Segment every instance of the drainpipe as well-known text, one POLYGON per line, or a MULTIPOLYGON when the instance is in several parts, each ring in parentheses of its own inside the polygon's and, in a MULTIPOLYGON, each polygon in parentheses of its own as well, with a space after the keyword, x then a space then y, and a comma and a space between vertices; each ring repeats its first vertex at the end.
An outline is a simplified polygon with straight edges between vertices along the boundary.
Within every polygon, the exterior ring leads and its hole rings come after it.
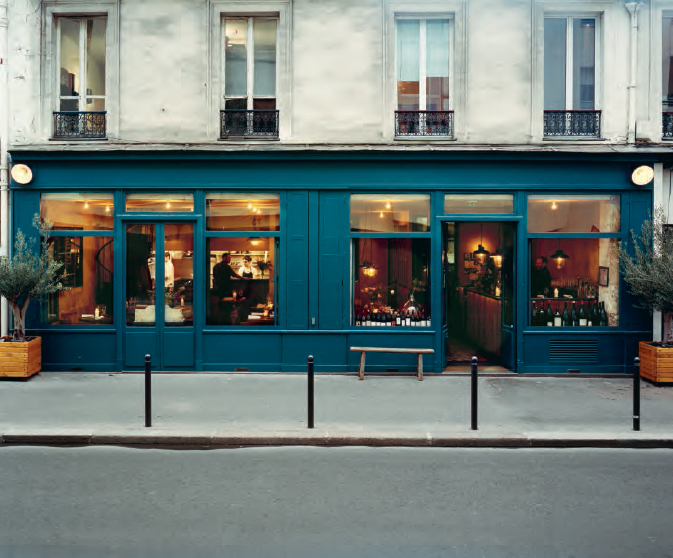
POLYGON ((626 2, 625 7, 630 14, 631 18, 630 47, 630 70, 628 90, 628 102, 627 113, 628 127, 627 142, 630 144, 635 144, 636 136, 636 90, 637 72, 638 30, 637 15, 642 3, 638 2, 626 2))
MULTIPOLYGON (((9 123, 8 60, 8 5, 7 0, 0 0, 0 257, 9 255, 10 238, 9 233, 9 174, 7 145, 9 140, 9 123)), ((0 301, 0 336, 8 336, 9 328, 9 311, 7 301, 4 297, 0 301)))

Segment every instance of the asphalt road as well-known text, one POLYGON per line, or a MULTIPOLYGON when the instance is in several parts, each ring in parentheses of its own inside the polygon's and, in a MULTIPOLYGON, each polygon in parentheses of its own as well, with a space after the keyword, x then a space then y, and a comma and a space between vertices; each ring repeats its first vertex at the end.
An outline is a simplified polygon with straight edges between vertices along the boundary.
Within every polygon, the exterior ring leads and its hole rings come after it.
POLYGON ((0 447, 0 558, 160 557, 238 556, 243 557, 447 557, 673 557, 673 515, 673 450, 530 450, 367 448, 267 448, 195 451, 149 450, 107 447, 70 448, 0 447))

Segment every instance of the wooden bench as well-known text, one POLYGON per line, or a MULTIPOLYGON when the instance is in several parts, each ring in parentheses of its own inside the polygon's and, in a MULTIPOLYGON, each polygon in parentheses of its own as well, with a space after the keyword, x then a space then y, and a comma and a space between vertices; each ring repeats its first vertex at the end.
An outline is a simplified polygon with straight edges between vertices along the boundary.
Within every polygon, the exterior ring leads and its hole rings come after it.
POLYGON ((434 349, 429 349, 419 348, 415 349, 407 348, 393 348, 371 347, 351 347, 350 352, 361 352, 361 355, 359 369, 359 380, 364 380, 365 357, 367 352, 391 353, 402 354, 417 354, 417 377, 419 381, 423 381, 423 366, 422 362, 423 354, 434 354, 434 349))

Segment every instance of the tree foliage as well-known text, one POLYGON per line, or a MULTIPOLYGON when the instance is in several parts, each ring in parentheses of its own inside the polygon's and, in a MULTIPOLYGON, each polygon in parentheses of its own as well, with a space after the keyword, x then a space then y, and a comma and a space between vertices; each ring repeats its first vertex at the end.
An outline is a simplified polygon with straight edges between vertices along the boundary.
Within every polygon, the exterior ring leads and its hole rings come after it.
POLYGON ((21 230, 17 231, 13 254, 9 257, 0 257, 0 296, 6 298, 12 310, 14 317, 14 326, 13 341, 20 342, 25 341, 25 317, 29 304, 32 299, 42 298, 63 288, 59 281, 59 272, 62 264, 55 261, 49 247, 49 233, 52 225, 47 221, 40 221, 39 216, 35 214, 33 222, 40 234, 40 243, 38 244, 35 238, 27 238, 21 230))

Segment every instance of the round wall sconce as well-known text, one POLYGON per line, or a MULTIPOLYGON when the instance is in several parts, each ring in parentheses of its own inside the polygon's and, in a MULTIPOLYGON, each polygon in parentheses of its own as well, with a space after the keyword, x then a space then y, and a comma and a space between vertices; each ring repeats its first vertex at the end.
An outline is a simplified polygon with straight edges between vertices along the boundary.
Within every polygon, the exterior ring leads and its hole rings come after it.
POLYGON ((11 178, 18 184, 24 185, 29 183, 32 181, 33 175, 32 171, 27 165, 23 164, 17 164, 12 166, 11 173, 11 178))
POLYGON ((654 170, 651 166, 645 165, 641 165, 632 172, 631 179, 634 185, 639 186, 644 186, 648 184, 653 180, 654 176, 654 170))

